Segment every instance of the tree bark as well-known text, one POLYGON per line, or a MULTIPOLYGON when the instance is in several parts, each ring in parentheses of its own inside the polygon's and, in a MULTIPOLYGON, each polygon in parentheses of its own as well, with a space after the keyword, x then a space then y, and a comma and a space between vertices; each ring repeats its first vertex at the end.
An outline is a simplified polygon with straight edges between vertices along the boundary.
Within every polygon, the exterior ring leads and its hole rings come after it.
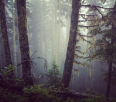
POLYGON ((2 38, 4 49, 6 61, 6 66, 10 65, 11 64, 12 66, 12 62, 10 49, 8 36, 7 31, 6 19, 5 14, 5 7, 4 0, 0 0, 0 20, 1 26, 0 27, 2 35, 2 38))
POLYGON ((110 93, 110 88, 111 84, 110 86, 111 81, 111 77, 112 67, 112 62, 109 63, 108 75, 108 79, 106 92, 106 97, 108 100, 110 93))
POLYGON ((76 39, 77 33, 78 23, 79 9, 79 4, 80 0, 72 0, 72 9, 71 20, 70 35, 68 45, 66 59, 64 68, 63 77, 61 83, 64 84, 64 87, 68 87, 69 85, 69 84, 71 77, 72 70, 74 57, 75 51, 76 39))
POLYGON ((29 46, 28 38, 27 23, 26 8, 26 0, 16 0, 17 4, 17 8, 18 22, 19 36, 20 48, 21 56, 21 60, 22 62, 25 61, 27 62, 23 63, 22 64, 23 77, 25 84, 26 85, 33 85, 33 81, 31 75, 31 66, 30 61, 29 46))
MULTIPOLYGON (((110 91, 111 82, 111 78, 112 74, 111 76, 112 71, 112 67, 113 61, 112 62, 113 56, 114 51, 113 46, 115 39, 112 38, 111 40, 111 44, 112 48, 110 54, 111 59, 110 60, 109 62, 108 75, 107 87, 106 92, 106 98, 109 99, 110 91)), ((116 30, 115 32, 116 27, 115 29, 114 25, 112 25, 112 30, 115 34, 116 30)))

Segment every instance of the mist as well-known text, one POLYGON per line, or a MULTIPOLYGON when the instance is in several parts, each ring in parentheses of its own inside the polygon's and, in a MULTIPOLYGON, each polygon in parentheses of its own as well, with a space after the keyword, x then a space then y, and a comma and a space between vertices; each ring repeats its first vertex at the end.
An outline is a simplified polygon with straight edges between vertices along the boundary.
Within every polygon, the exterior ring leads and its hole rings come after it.
MULTIPOLYGON (((72 6, 72 1, 70 0, 28 0, 26 1, 27 5, 27 13, 28 31, 29 41, 30 57, 31 57, 33 62, 32 62, 31 66, 32 70, 31 71, 32 73, 36 79, 40 77, 40 79, 35 83, 39 84, 47 84, 48 79, 49 79, 47 75, 46 74, 52 67, 52 63, 55 59, 62 76, 64 70, 64 66, 66 58, 66 55, 69 38, 71 17, 72 6)), ((83 66, 79 65, 75 63, 73 63, 73 68, 70 81, 69 90, 71 90, 82 93, 92 90, 96 92, 97 93, 105 94, 106 92, 106 83, 107 82, 103 81, 104 77, 104 73, 108 70, 108 65, 105 61, 93 59, 91 62, 87 61, 84 57, 86 57, 90 54, 88 50, 87 53, 82 54, 83 58, 81 58, 77 58, 75 57, 74 59, 82 63, 86 63, 91 67, 83 66)), ((21 58, 18 38, 19 40, 17 22, 16 5, 14 5, 14 24, 12 18, 12 9, 7 9, 11 6, 12 7, 11 3, 7 3, 7 0, 6 1, 6 16, 9 40, 11 53, 14 66, 20 63, 21 63, 21 58), (15 38, 13 38, 13 32, 15 32, 15 38), (15 27, 13 31, 13 28, 13 24, 16 26, 15 27), (14 56, 14 52, 16 52, 15 58, 14 56)), ((83 3, 87 5, 89 4, 104 7, 111 8, 114 6, 115 0, 109 1, 107 1, 103 4, 98 0, 97 1, 93 0, 88 0, 83 3)), ((86 52, 86 51, 89 46, 90 45, 79 36, 78 35, 76 39, 80 41, 75 46, 79 46, 79 50, 83 52, 86 52)), ((2 39, 0 39, 0 68, 5 65, 5 52, 4 54, 2 39)), ((90 9, 84 9, 86 8, 82 7, 79 12, 80 14, 91 15, 89 14, 95 15, 99 12, 87 11, 90 9)), ((92 26, 91 28, 87 28, 79 27, 79 33, 85 35, 89 35, 88 33, 92 30, 92 26)), ((20 65, 21 66, 17 66, 14 72, 16 77, 22 77, 22 66, 20 65)), ((115 89, 116 91, 116 86, 111 85, 111 95, 116 96, 115 89)), ((100 39, 101 37, 102 36, 98 35, 93 38, 93 39, 85 37, 85 39, 91 41, 93 40, 93 43, 96 39, 100 39)), ((87 26, 91 23, 87 21, 88 22, 79 22, 79 25, 82 25, 87 26)), ((102 13, 106 14, 109 12, 106 10, 101 10, 102 13)), ((79 15, 79 20, 83 20, 83 16, 79 15)), ((102 15, 98 14, 98 18, 102 17, 100 16, 102 15)), ((94 19, 91 17, 89 17, 89 20, 94 19)), ((79 53, 75 51, 75 54, 79 54, 79 53)), ((104 29, 106 28, 102 28, 100 29, 104 29)), ((0 35, 1 37, 1 32, 0 35)))

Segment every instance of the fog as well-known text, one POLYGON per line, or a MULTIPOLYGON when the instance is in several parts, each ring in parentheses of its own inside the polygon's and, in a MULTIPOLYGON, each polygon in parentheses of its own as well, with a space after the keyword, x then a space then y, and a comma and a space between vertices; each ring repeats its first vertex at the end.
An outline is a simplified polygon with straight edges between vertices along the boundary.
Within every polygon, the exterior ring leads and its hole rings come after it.
MULTIPOLYGON (((69 37, 70 28, 71 10, 71 0, 27 0, 27 15, 28 27, 29 37, 30 55, 34 62, 31 67, 32 67, 32 72, 35 76, 37 79, 42 73, 46 74, 52 67, 51 63, 55 60, 57 65, 59 66, 59 70, 63 73, 66 54, 69 37)), ((106 82, 103 81, 103 75, 105 71, 107 71, 108 67, 107 63, 101 60, 93 60, 89 62, 85 59, 77 59, 75 56, 75 60, 76 60, 83 63, 87 63, 90 67, 85 66, 81 66, 74 63, 73 68, 72 75, 69 87, 69 90, 72 90, 77 91, 82 93, 88 90, 93 90, 98 93, 102 93, 105 94, 106 90, 106 82), (79 71, 75 71, 76 68, 79 71)), ((16 53, 16 59, 13 54, 15 50, 14 51, 13 41, 14 43, 13 36, 13 31, 12 10, 7 8, 13 5, 6 3, 7 24, 11 51, 12 55, 13 62, 17 61, 14 65, 21 63, 19 46, 18 37, 17 18, 16 9, 14 9, 15 13, 15 39, 16 47, 15 45, 16 53), (11 18, 10 20, 8 19, 11 18)), ((115 0, 109 1, 105 1, 107 2, 103 4, 99 1, 101 0, 94 1, 96 0, 89 0, 84 2, 84 4, 88 4, 105 7, 113 7, 115 0)), ((80 46, 80 49, 83 53, 89 46, 89 44, 85 41, 82 40, 81 37, 77 36, 77 38, 79 41, 76 46, 80 46)), ((3 49, 2 41, 0 38, 0 67, 1 67, 6 64, 5 63, 5 57, 3 49)), ((84 35, 89 35, 88 32, 93 28, 85 28, 79 27, 79 33, 83 34, 84 35)), ((86 9, 83 6, 80 10, 80 14, 92 14, 94 15, 99 12, 91 12, 86 9)), ((22 76, 22 71, 21 66, 17 66, 16 71, 15 70, 17 78, 22 76)), ((46 75, 45 75, 39 80, 38 84, 47 84, 47 79, 48 79, 46 75)), ((111 86, 111 95, 116 95, 115 93, 114 86, 111 86)), ((90 22, 79 22, 79 25, 89 25, 90 22)), ((96 36, 93 40, 95 41, 96 39, 100 38, 100 36, 96 36)), ((84 54, 84 58, 88 56, 88 52, 84 54)), ((108 12, 108 11, 101 10, 104 14, 108 12)), ((84 19, 80 16, 79 15, 79 20, 83 20, 84 19)), ((85 37, 86 40, 92 40, 90 39, 85 37)), ((77 52, 75 52, 75 54, 80 54, 77 52)), ((98 16, 101 17, 100 13, 98 16)))

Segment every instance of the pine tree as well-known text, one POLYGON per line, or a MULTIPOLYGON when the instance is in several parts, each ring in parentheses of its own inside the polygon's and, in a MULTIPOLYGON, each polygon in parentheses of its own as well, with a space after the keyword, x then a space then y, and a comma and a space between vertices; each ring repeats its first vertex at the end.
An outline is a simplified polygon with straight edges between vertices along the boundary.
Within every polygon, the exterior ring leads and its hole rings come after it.
MULTIPOLYGON (((115 64, 116 62, 116 56, 115 58, 116 54, 115 52, 116 48, 116 36, 115 31, 116 33, 115 19, 116 9, 115 11, 116 5, 114 5, 114 7, 109 13, 108 12, 109 16, 107 16, 107 20, 104 24, 101 21, 103 21, 102 19, 99 23, 99 26, 101 23, 103 27, 104 25, 105 29, 103 30, 102 28, 98 27, 90 31, 91 34, 95 35, 99 34, 101 35, 101 39, 96 40, 96 41, 93 47, 97 48, 93 51, 93 52, 89 59, 91 60, 92 59, 100 59, 106 61, 108 64, 108 69, 107 82, 106 97, 107 98, 109 98, 110 92, 111 81, 113 64, 115 64)), ((92 47, 93 46, 89 47, 92 48, 92 47)), ((104 18, 106 17, 105 15, 104 18)))
POLYGON ((58 87, 60 85, 61 79, 61 74, 58 68, 59 66, 58 67, 55 61, 53 61, 52 64, 52 70, 51 68, 48 72, 49 76, 48 84, 51 86, 55 85, 53 86, 58 87))

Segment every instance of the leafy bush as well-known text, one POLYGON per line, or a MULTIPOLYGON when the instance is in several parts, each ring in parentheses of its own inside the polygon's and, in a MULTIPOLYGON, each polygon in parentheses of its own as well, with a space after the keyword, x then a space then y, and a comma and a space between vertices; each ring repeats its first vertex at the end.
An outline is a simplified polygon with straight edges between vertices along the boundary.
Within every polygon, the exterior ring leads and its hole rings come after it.
POLYGON ((0 76, 1 78, 0 79, 2 79, 7 82, 7 81, 11 80, 12 75, 12 71, 13 71, 15 67, 14 67, 11 65, 7 66, 9 67, 4 67, 0 69, 0 76))
POLYGON ((11 84, 12 85, 16 83, 17 81, 21 81, 23 79, 19 78, 16 78, 12 76, 12 73, 15 68, 14 66, 10 65, 8 67, 4 67, 0 69, 0 81, 10 85, 11 84))
POLYGON ((22 90, 24 86, 24 83, 22 78, 16 78, 12 76, 12 73, 15 67, 14 67, 11 65, 7 66, 9 67, 4 67, 1 69, 0 70, 0 87, 6 90, 6 88, 8 92, 9 91, 13 93, 18 93, 16 92, 20 93, 22 90))

